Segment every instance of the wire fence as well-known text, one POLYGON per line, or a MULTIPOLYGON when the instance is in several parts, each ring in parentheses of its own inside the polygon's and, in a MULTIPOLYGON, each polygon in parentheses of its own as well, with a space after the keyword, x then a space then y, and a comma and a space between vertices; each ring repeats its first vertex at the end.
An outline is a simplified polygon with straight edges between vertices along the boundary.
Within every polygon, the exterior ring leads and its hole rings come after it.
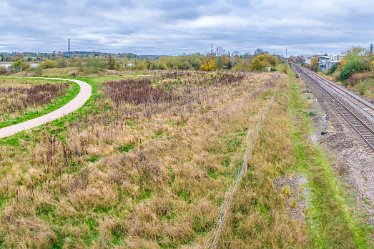
POLYGON ((208 239, 206 244, 204 248, 213 249, 217 248, 220 236, 230 210, 236 192, 240 185, 240 183, 248 168, 248 162, 260 133, 265 119, 274 101, 276 91, 274 91, 273 95, 265 107, 261 109, 261 115, 259 120, 256 125, 256 128, 252 136, 251 135, 250 131, 248 131, 247 136, 247 146, 243 157, 243 161, 241 166, 238 170, 237 176, 234 183, 228 190, 225 195, 224 200, 220 208, 219 221, 216 229, 212 232, 212 236, 208 239))

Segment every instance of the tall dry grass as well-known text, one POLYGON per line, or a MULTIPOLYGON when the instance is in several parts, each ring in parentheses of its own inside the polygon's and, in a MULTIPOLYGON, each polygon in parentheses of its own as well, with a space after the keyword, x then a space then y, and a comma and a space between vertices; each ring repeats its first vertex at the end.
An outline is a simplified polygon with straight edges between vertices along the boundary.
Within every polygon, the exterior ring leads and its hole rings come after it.
POLYGON ((241 186, 237 194, 231 211, 229 220, 226 225, 219 244, 219 248, 305 248, 308 244, 308 237, 306 228, 306 224, 299 220, 294 219, 287 208, 287 193, 276 188, 275 184, 277 180, 283 177, 291 168, 295 163, 295 153, 292 141, 291 121, 288 112, 289 99, 287 81, 284 81, 280 87, 281 91, 277 95, 276 102, 268 115, 261 132, 260 138, 251 156, 248 171, 242 182, 241 186))
POLYGON ((0 194, 1 206, 0 244, 9 247, 29 247, 48 248, 52 247, 81 248, 87 247, 98 248, 198 248, 204 244, 206 237, 218 222, 219 208, 225 192, 234 178, 243 153, 242 141, 248 129, 253 129, 259 117, 258 110, 267 101, 268 91, 285 79, 276 74, 248 74, 238 73, 231 76, 187 72, 182 75, 171 76, 155 75, 144 83, 126 80, 104 84, 101 92, 103 97, 98 99, 94 110, 68 126, 66 140, 62 140, 47 131, 40 134, 40 143, 22 142, 22 151, 14 147, 2 146, 0 160, 0 194), (132 97, 127 96, 125 91, 131 91, 132 97), (156 98, 154 94, 168 97, 156 98))
POLYGON ((55 84, 51 83, 29 83, 27 82, 23 83, 19 83, 19 81, 11 80, 2 80, 0 83, 0 115, 6 114, 10 114, 21 113, 28 109, 42 106, 51 103, 52 100, 57 98, 63 95, 66 91, 69 86, 68 83, 55 84))

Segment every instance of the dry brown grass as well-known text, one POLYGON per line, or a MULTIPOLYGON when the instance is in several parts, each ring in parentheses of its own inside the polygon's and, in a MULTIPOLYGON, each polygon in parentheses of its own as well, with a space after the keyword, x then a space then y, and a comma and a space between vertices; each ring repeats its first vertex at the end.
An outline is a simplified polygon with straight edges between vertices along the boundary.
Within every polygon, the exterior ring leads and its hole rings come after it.
MULTIPOLYGON (((285 79, 277 74, 236 74, 228 76, 192 73, 170 76, 154 75, 154 85, 175 97, 162 99, 150 105, 148 101, 129 101, 125 95, 117 105, 110 97, 113 91, 121 91, 121 83, 127 89, 133 89, 125 84, 137 84, 126 81, 114 84, 115 88, 102 88, 104 96, 97 101, 95 110, 69 126, 66 142, 45 131, 40 138, 40 143, 34 145, 25 141, 23 145, 26 149, 22 152, 13 147, 1 147, 0 168, 0 196, 4 203, 1 210, 0 241, 4 246, 27 247, 38 245, 45 248, 63 246, 67 248, 111 248, 117 246, 127 248, 200 248, 218 221, 220 204, 228 187, 234 178, 244 150, 242 141, 248 129, 254 129, 259 117, 258 110, 268 99, 272 87, 285 79)), ((142 95, 155 93, 146 86, 147 91, 141 91, 142 95)))
POLYGON ((277 100, 268 116, 263 127, 259 141, 250 159, 248 172, 235 199, 230 218, 221 237, 219 248, 302 248, 307 245, 308 238, 305 224, 292 218, 286 208, 286 195, 290 194, 290 189, 285 189, 282 191, 277 190, 274 183, 277 179, 293 166, 295 162, 295 158, 293 149, 290 117, 287 113, 288 103, 287 85, 283 84, 281 88, 284 89, 277 95, 277 100))

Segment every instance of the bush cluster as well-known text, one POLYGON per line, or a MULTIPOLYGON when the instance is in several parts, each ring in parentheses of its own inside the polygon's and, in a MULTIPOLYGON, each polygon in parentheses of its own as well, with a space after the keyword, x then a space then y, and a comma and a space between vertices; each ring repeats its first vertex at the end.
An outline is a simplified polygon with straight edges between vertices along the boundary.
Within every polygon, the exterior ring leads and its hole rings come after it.
POLYGON ((1 66, 0 67, 0 75, 5 75, 7 72, 6 68, 1 66))
POLYGON ((371 70, 369 65, 366 61, 362 60, 352 60, 354 61, 349 61, 349 62, 345 64, 339 76, 339 80, 344 81, 348 79, 349 77, 355 73, 360 72, 371 70))
POLYGON ((252 69, 255 70, 264 70, 264 69, 269 67, 271 68, 276 66, 277 64, 277 58, 274 56, 267 54, 263 54, 256 56, 253 60, 252 65, 252 69))

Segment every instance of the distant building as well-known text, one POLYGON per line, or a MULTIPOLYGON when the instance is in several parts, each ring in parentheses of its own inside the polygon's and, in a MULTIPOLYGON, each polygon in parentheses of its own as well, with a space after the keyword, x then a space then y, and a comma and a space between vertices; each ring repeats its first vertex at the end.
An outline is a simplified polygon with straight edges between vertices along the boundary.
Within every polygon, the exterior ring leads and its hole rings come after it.
POLYGON ((344 56, 340 55, 326 55, 322 56, 319 56, 318 58, 319 70, 323 72, 325 72, 327 71, 336 64, 339 63, 343 60, 344 56))
POLYGON ((311 61, 312 57, 307 57, 305 61, 305 62, 307 65, 311 65, 311 61))
POLYGON ((331 61, 330 60, 329 56, 319 56, 318 59, 319 70, 323 72, 325 72, 335 64, 336 64, 335 62, 331 61))
POLYGON ((327 55, 316 55, 308 57, 306 57, 305 62, 307 65, 311 65, 312 63, 312 58, 318 58, 318 67, 320 71, 325 72, 331 68, 334 65, 341 62, 343 60, 344 56, 340 55, 329 55, 325 54, 327 55))

